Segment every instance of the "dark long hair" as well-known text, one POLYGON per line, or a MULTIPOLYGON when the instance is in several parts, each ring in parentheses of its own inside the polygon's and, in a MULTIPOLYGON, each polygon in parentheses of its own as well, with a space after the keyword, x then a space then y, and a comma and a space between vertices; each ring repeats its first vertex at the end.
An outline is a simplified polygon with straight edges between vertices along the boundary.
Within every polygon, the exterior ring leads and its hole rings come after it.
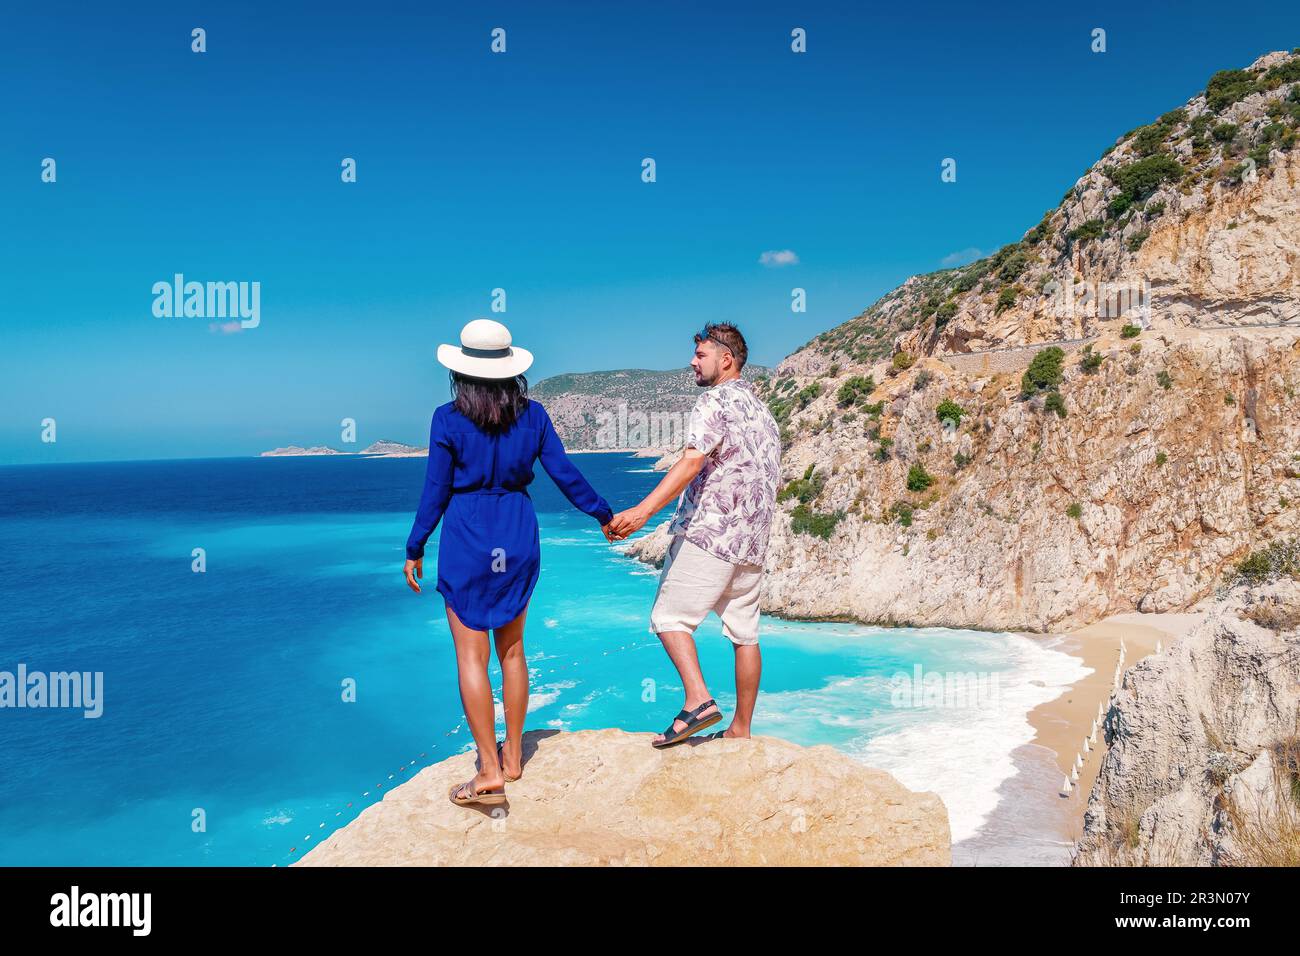
POLYGON ((523 374, 506 379, 488 379, 476 378, 452 371, 450 377, 452 395, 455 408, 482 430, 491 434, 507 431, 523 413, 528 406, 527 381, 523 374))

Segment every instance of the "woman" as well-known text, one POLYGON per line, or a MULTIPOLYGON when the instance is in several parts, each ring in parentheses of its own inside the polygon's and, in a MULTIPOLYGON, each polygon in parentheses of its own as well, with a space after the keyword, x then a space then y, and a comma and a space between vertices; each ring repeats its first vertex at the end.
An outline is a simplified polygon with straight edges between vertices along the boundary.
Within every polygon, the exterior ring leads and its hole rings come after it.
POLYGON ((498 322, 479 318, 463 327, 460 347, 439 345, 438 361, 451 370, 452 401, 437 408, 432 419, 426 477, 420 504, 407 543, 404 573, 409 587, 419 593, 425 542, 443 517, 438 553, 437 589, 443 596, 456 650, 461 699, 479 756, 479 773, 451 790, 448 797, 459 805, 504 803, 504 785, 522 774, 522 734, 529 693, 527 667, 522 642, 527 607, 540 571, 539 526, 527 489, 537 459, 573 506, 595 518, 605 531, 613 512, 571 462, 542 405, 528 399, 524 371, 532 364, 532 354, 512 345, 509 330, 498 322), (493 697, 487 671, 489 630, 493 631, 502 674, 506 738, 499 749, 496 744, 493 697))

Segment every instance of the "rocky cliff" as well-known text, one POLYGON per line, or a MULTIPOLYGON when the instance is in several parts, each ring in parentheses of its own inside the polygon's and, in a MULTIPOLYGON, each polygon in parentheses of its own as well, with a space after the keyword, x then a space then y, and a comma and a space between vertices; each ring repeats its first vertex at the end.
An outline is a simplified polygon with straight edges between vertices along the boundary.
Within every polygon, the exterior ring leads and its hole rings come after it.
POLYGON ((1259 586, 1241 585, 1211 607, 1202 623, 1160 654, 1149 656, 1125 673, 1102 725, 1108 747, 1087 805, 1084 836, 1077 846, 1076 865, 1300 865, 1300 646, 1300 585, 1290 577, 1259 586))
MULTIPOLYGON (((858 317, 822 335, 786 359, 759 386, 783 429, 782 507, 773 532, 763 599, 765 610, 801 617, 843 617, 875 622, 1049 630, 1077 626, 1113 612, 1180 609, 1210 592, 1225 568, 1261 543, 1293 529, 1300 518, 1300 321, 1300 251, 1300 56, 1274 52, 1244 69, 1216 73, 1202 94, 1120 139, 1021 240, 968 267, 914 277, 858 317)), ((664 547, 662 528, 630 546, 631 553, 655 562, 664 547)))
POLYGON ((910 792, 886 772, 869 769, 828 747, 803 748, 774 738, 706 741, 658 751, 649 746, 650 735, 604 730, 570 733, 542 731, 525 734, 523 779, 507 785, 508 806, 479 810, 451 805, 447 790, 474 774, 474 754, 465 753, 428 767, 315 847, 297 865, 665 865, 949 865, 950 837, 946 808, 936 794, 910 792))

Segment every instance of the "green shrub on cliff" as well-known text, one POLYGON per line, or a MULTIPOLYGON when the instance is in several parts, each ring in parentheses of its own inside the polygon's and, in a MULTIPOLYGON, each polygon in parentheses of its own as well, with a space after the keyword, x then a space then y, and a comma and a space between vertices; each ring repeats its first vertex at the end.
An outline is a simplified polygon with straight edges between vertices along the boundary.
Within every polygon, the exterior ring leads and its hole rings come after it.
POLYGON ((865 400, 875 388, 875 383, 872 376, 858 376, 851 377, 842 383, 837 393, 837 404, 841 407, 850 407, 865 403, 865 400))
POLYGON ((1119 188, 1121 192, 1107 205, 1113 217, 1121 216, 1132 204, 1145 200, 1157 190, 1164 182, 1177 179, 1183 175, 1183 168, 1176 160, 1165 154, 1157 154, 1116 169, 1107 169, 1107 175, 1119 188))
POLYGON ((944 399, 936 408, 936 417, 941 422, 952 421, 955 425, 959 425, 962 417, 965 413, 965 409, 961 406, 949 399, 944 399))
POLYGON ((1055 389, 1061 381, 1063 372, 1064 351, 1059 346, 1051 346, 1036 353, 1028 368, 1022 376, 1021 385, 1021 397, 1029 397, 1040 392, 1055 389))
POLYGON ((1000 314, 1013 306, 1022 290, 1018 285, 1012 285, 1004 288, 1000 291, 995 310, 995 314, 1000 314))
POLYGON ((819 496, 825 485, 825 475, 815 473, 816 465, 811 463, 806 470, 802 478, 793 480, 780 490, 777 495, 777 501, 783 501, 793 497, 803 504, 809 504, 819 496))
POLYGON ((801 504, 794 508, 791 514, 791 529, 793 533, 810 535, 825 540, 829 539, 836 525, 845 515, 842 509, 831 513, 823 513, 813 512, 807 505, 801 504))
POLYGON ((1101 237, 1104 232, 1104 223, 1099 219, 1090 219, 1067 233, 1067 239, 1072 243, 1081 243, 1101 237))
POLYGON ((1207 104, 1211 110, 1218 112, 1259 90, 1254 74, 1247 70, 1239 69, 1219 70, 1210 78, 1205 92, 1207 104))
POLYGON ((1254 552, 1249 555, 1227 574, 1229 585, 1240 583, 1259 584, 1280 576, 1296 577, 1300 575, 1300 539, 1294 538, 1276 540, 1263 549, 1254 552))
POLYGON ((795 397, 797 410, 805 409, 809 403, 820 395, 822 391, 822 385, 818 382, 812 382, 799 391, 795 397))
POLYGON ((929 488, 935 481, 934 477, 927 472, 922 464, 916 463, 909 468, 906 481, 906 486, 909 491, 923 491, 929 488))

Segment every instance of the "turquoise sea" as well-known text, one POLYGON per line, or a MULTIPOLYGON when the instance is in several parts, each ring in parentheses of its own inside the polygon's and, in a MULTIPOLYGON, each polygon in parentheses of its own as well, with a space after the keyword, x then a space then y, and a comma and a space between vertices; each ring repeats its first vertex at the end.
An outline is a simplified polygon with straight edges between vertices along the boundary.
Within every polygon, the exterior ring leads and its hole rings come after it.
MULTIPOLYGON (((323 457, 175 461, 0 467, 0 671, 102 673, 102 716, 88 719, 76 708, 0 707, 0 865, 286 864, 422 767, 470 746, 459 705, 451 643, 429 553, 424 594, 411 594, 402 581, 403 546, 423 478, 424 460, 323 457), (193 571, 195 549, 202 549, 206 570, 193 571)), ((954 841, 976 838, 1016 771, 1011 754, 1033 736, 1025 715, 1086 673, 1081 661, 1021 635, 937 629, 887 629, 763 619, 764 670, 755 731, 807 744, 827 744, 892 773, 910 788, 938 791, 949 807, 954 841), (896 690, 919 675, 980 674, 995 693, 964 705, 896 690)), ((662 730, 681 704, 676 675, 646 622, 657 574, 607 545, 594 522, 571 509, 541 471, 531 488, 542 528, 543 572, 529 612, 525 644, 533 678, 528 728, 662 730)), ((659 478, 645 458, 603 453, 574 459, 615 509, 636 502, 659 478)), ((698 632, 702 665, 724 710, 731 708, 731 650, 714 618, 698 632)))

